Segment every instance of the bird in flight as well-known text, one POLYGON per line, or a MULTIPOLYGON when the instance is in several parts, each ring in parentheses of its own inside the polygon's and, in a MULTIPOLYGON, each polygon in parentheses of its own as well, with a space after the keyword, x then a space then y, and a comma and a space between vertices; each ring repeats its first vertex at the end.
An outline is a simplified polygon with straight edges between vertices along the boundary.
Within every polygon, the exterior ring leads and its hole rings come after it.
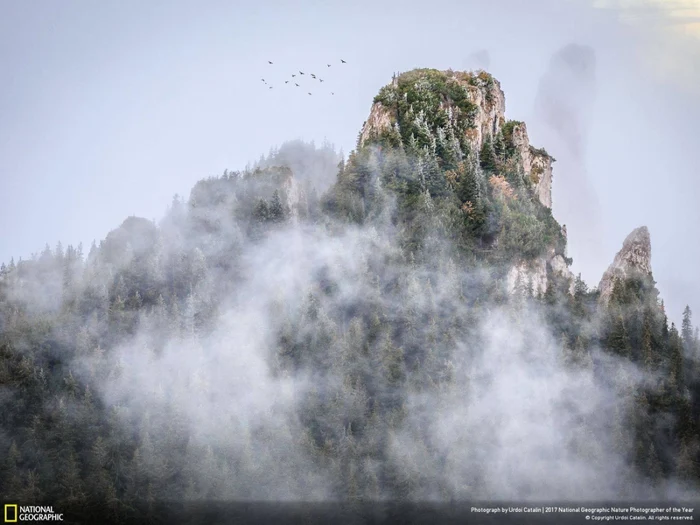
POLYGON ((341 63, 345 63, 347 62, 342 59, 341 60, 341 63))
POLYGON ((273 87, 271 86, 269 86, 269 89, 273 89, 273 87))
POLYGON ((308 95, 312 95, 311 91, 310 93, 309 91, 308 95))
POLYGON ((325 81, 323 79, 319 79, 320 83, 321 82, 325 81))
POLYGON ((261 79, 262 82, 266 82, 265 81, 264 77, 263 79, 261 79))
POLYGON ((332 93, 331 91, 331 95, 334 95, 333 91, 332 93))
POLYGON ((285 84, 289 83, 289 81, 285 81, 285 84))
POLYGON ((331 67, 331 64, 327 64, 327 67, 331 67))
POLYGON ((299 87, 299 84, 295 83, 295 86, 298 87, 299 87))
POLYGON ((292 74, 292 76, 291 74, 292 78, 296 77, 296 74, 292 74))
POLYGON ((272 61, 268 61, 269 64, 273 64, 273 62, 272 61))
POLYGON ((311 77, 315 79, 316 79, 316 76, 313 74, 311 74, 311 77))
POLYGON ((303 75, 305 74, 301 71, 299 71, 300 76, 301 75, 303 75))

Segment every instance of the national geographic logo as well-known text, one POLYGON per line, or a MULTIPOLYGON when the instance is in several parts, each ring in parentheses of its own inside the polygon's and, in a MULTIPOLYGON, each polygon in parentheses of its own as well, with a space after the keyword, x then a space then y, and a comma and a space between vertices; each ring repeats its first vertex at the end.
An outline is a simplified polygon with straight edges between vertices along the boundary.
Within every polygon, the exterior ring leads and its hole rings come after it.
POLYGON ((63 514, 54 512, 52 506, 20 506, 17 504, 5 504, 4 509, 4 523, 10 523, 40 521, 63 521, 63 514))

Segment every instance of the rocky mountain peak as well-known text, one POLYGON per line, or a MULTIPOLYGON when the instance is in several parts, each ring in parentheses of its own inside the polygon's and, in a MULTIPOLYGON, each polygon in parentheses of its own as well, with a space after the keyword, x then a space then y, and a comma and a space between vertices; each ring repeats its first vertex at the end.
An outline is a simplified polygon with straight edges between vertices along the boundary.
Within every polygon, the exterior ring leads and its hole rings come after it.
POLYGON ((392 82, 382 88, 377 96, 359 135, 358 147, 374 142, 388 141, 395 146, 407 144, 412 136, 420 140, 436 140, 440 137, 453 137, 460 145, 463 153, 472 152, 479 153, 487 142, 495 143, 500 138, 516 149, 525 178, 530 181, 533 191, 543 205, 551 209, 552 163, 554 159, 544 150, 531 147, 525 123, 505 120, 505 96, 498 81, 484 70, 463 72, 450 70, 417 69, 393 76, 392 82))
POLYGON ((505 96, 498 81, 486 71, 460 72, 451 70, 441 71, 430 69, 418 69, 394 75, 392 82, 383 88, 375 99, 368 119, 364 124, 360 134, 359 147, 375 137, 399 125, 399 116, 396 108, 404 102, 411 110, 430 109, 424 106, 434 105, 435 114, 442 111, 451 123, 459 119, 460 115, 470 120, 468 128, 465 132, 466 138, 475 151, 479 151, 486 139, 493 139, 505 122, 505 96))
POLYGON ((632 231, 624 241, 621 249, 616 255, 613 262, 604 274, 599 285, 600 295, 600 301, 607 303, 613 290, 614 283, 617 278, 626 278, 636 274, 647 275, 651 275, 652 271, 651 266, 651 243, 650 236, 647 226, 642 226, 632 231))

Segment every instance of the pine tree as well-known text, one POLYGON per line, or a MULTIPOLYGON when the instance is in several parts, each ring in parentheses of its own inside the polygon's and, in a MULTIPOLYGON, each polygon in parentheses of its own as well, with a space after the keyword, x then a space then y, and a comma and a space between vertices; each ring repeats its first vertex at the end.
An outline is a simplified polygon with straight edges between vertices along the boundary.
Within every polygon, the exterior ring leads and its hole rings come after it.
POLYGON ((267 203, 264 199, 260 198, 256 203, 253 212, 253 216, 255 220, 259 223, 263 223, 268 221, 270 217, 269 207, 267 203))
POLYGON ((646 470, 650 479, 656 482, 660 481, 664 477, 663 468, 655 446, 653 442, 650 442, 647 457, 646 470))
POLYGON ((506 159, 506 146, 504 136, 502 131, 498 131, 500 132, 495 136, 495 140, 493 142, 494 153, 497 160, 502 164, 506 159))
POLYGON ((0 487, 4 496, 8 498, 18 498, 22 485, 22 473, 19 464, 21 460, 21 454, 14 440, 10 445, 8 453, 3 466, 3 475, 0 479, 0 487))
POLYGON ((32 469, 27 472, 20 492, 18 496, 18 500, 31 502, 40 501, 45 494, 40 485, 40 480, 36 470, 32 469))
POLYGON ((530 295, 529 293, 528 280, 526 277, 525 280, 519 271, 518 271, 515 279, 512 298, 513 298, 514 305, 518 311, 522 309, 525 306, 526 302, 530 295))
POLYGON ((404 355, 403 350, 395 345, 391 339, 391 335, 386 334, 382 349, 382 361, 384 377, 390 385, 397 386, 405 377, 404 355))
POLYGON ((652 331, 650 315, 648 311, 646 311, 644 317, 642 332, 642 357, 645 369, 649 371, 655 366, 655 358, 652 343, 652 331))
POLYGON ((465 225, 470 236, 475 235, 480 235, 486 223, 486 212, 482 196, 482 191, 480 186, 476 167, 467 160, 458 164, 457 173, 458 178, 457 183, 456 193, 461 205, 461 209, 465 216, 465 225))
POLYGON ((275 190, 271 202, 268 207, 268 215, 271 222, 279 223, 284 221, 287 215, 284 204, 283 204, 278 190, 275 190))
POLYGON ((691 483, 696 482, 700 471, 698 461, 700 448, 697 439, 686 438, 681 440, 681 444, 676 465, 676 472, 678 476, 682 481, 691 483))
POLYGON ((616 353, 621 356, 629 358, 631 355, 631 344, 624 319, 621 313, 617 313, 612 322, 612 326, 608 335, 607 344, 608 349, 616 353))
POLYGON ((620 457, 624 458, 628 456, 630 452, 631 442, 630 429, 627 421, 625 417, 625 412, 620 400, 619 399, 615 409, 615 415, 613 421, 612 436, 613 434, 613 446, 614 450, 620 457))
POLYGON ((186 337, 194 337, 197 331, 197 319, 198 313, 197 305, 198 301, 196 296, 194 293, 190 293, 185 300, 185 305, 182 314, 183 321, 182 325, 183 333, 186 337))
POLYGON ((89 469, 89 480, 91 487, 91 492, 102 501, 112 506, 116 503, 117 497, 110 472, 110 452, 106 442, 102 436, 98 436, 93 445, 90 452, 89 469))
POLYGON ((669 331, 668 318, 665 312, 664 302, 662 299, 660 306, 661 311, 663 316, 662 325, 661 336, 662 340, 662 344, 664 348, 668 348, 669 338, 669 331))
POLYGON ((652 439, 652 432, 650 426, 650 407, 648 395, 645 391, 638 391, 635 395, 634 411, 635 451, 634 461, 636 469, 645 476, 654 479, 658 479, 660 467, 658 458, 652 439))
POLYGON ((570 366, 572 362, 572 353, 569 335, 564 331, 562 331, 559 340, 559 346, 561 350, 559 357, 561 363, 567 366, 570 366))
POLYGON ((179 338, 182 334, 183 321, 182 316, 181 310, 177 298, 172 299, 168 325, 168 334, 169 338, 179 338))
POLYGON ((669 351, 670 357, 669 384, 674 392, 682 393, 684 388, 684 381, 683 366, 684 362, 683 349, 683 342, 673 322, 669 331, 669 351))
POLYGON ((588 286, 583 280, 580 273, 576 277, 574 284, 574 304, 573 302, 575 316, 581 319, 586 318, 585 298, 588 293, 588 286))
POLYGON ((80 503, 84 502, 87 496, 84 490, 83 482, 77 457, 74 451, 70 450, 67 454, 63 455, 62 463, 60 467, 61 475, 59 482, 62 494, 62 502, 68 504, 80 503))
POLYGON ((681 331, 681 336, 684 347, 687 353, 691 353, 693 348, 694 336, 693 332, 692 319, 692 312, 689 306, 686 306, 683 312, 682 326, 681 331))
POLYGON ((484 141, 481 149, 479 158, 480 160, 480 165, 483 170, 487 172, 493 172, 497 170, 497 159, 496 154, 492 140, 489 136, 484 141))

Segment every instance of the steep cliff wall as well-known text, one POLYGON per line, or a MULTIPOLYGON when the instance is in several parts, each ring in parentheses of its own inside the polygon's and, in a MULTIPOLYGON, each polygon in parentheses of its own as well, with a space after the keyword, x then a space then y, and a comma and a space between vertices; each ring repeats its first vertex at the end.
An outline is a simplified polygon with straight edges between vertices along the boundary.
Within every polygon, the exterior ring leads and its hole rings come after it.
POLYGON ((554 159, 543 150, 534 148, 530 144, 525 123, 516 123, 512 129, 512 141, 520 156, 523 171, 525 175, 532 183, 536 194, 543 205, 551 209, 552 205, 552 181, 553 177, 552 164, 554 159))

